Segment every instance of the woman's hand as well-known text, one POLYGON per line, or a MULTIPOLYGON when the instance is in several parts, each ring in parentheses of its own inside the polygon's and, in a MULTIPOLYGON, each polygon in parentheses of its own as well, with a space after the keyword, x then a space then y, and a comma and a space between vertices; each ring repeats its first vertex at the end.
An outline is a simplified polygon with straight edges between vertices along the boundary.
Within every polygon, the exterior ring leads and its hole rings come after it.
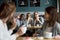
POLYGON ((38 21, 40 21, 38 16, 36 19, 38 21))
POLYGON ((60 40, 60 36, 58 35, 54 37, 55 39, 56 40, 60 40))
POLYGON ((17 32, 17 35, 20 36, 24 34, 25 33, 26 33, 27 28, 22 26, 22 28, 21 26, 17 32))
POLYGON ((17 38, 18 37, 22 35, 23 35, 23 33, 21 29, 19 29, 16 33, 17 38))

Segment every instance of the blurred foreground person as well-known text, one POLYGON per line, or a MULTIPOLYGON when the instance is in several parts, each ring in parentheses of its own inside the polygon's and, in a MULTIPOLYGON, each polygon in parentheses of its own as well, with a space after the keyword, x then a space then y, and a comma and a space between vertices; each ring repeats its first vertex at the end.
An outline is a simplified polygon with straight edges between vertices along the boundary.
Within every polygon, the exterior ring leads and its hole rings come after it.
POLYGON ((6 23, 8 20, 12 18, 14 13, 16 9, 15 5, 13 4, 15 3, 3 3, 0 7, 0 40, 16 40, 17 36, 18 38, 19 36, 24 34, 23 30, 22 32, 23 28, 24 27, 19 28, 19 29, 15 34, 11 35, 11 34, 15 28, 16 26, 16 22, 14 18, 12 23, 14 24, 11 26, 11 30, 10 28, 8 32, 8 29, 6 23))
POLYGON ((57 9, 55 7, 51 6, 50 6, 46 8, 45 11, 45 21, 43 25, 43 26, 42 30, 43 29, 42 33, 43 31, 43 35, 44 37, 44 33, 49 32, 47 33, 52 33, 52 36, 56 38, 60 38, 60 23, 58 22, 57 21, 57 9))

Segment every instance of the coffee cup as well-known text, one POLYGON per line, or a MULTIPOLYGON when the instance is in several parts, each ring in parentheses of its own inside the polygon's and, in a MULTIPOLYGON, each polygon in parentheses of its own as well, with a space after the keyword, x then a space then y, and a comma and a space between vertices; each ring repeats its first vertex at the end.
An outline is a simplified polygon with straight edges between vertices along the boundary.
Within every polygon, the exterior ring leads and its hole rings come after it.
POLYGON ((52 38, 52 32, 45 32, 44 35, 45 38, 52 38))

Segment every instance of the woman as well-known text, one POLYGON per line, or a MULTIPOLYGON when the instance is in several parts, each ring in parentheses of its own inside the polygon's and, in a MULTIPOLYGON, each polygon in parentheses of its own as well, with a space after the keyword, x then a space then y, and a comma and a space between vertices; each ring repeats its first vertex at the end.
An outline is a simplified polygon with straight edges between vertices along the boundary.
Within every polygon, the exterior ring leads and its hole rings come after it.
POLYGON ((35 11, 32 16, 33 20, 35 16, 35 15, 39 15, 37 11, 35 11))
POLYGON ((24 34, 22 30, 23 27, 19 28, 19 29, 15 34, 11 35, 11 34, 15 28, 16 26, 16 25, 15 18, 12 23, 14 24, 12 25, 10 30, 8 32, 8 29, 6 23, 10 18, 12 18, 13 15, 16 9, 15 5, 12 3, 3 3, 0 7, 0 40, 16 40, 17 37, 24 34))
MULTIPOLYGON (((16 22, 17 26, 14 30, 13 33, 16 33, 17 31, 20 27, 25 26, 22 28, 27 28, 27 24, 25 20, 25 15, 24 14, 20 14, 20 18, 15 20, 17 21, 16 22)), ((23 29, 23 31, 24 31, 24 30, 23 29)))
POLYGON ((55 7, 51 6, 50 6, 46 8, 45 11, 45 21, 43 25, 43 29, 42 27, 43 31, 42 30, 44 36, 45 31, 46 32, 52 32, 52 36, 55 37, 60 37, 60 36, 56 36, 59 35, 60 35, 60 25, 57 21, 57 11, 55 7))
POLYGON ((20 24, 19 28, 20 27, 26 24, 25 21, 25 15, 23 14, 21 14, 19 20, 20 24))
MULTIPOLYGON (((30 13, 28 13, 26 14, 26 18, 25 21, 27 21, 25 23, 27 27, 29 27, 32 26, 32 21, 34 20, 31 17, 30 13), (27 23, 27 24, 26 23, 27 23)), ((34 30, 28 29, 26 32, 25 36, 30 36, 31 38, 32 34, 34 33, 32 32, 34 30)))
POLYGON ((42 21, 40 21, 40 18, 38 14, 35 14, 33 20, 33 22, 34 26, 41 25, 42 25, 42 21))
MULTIPOLYGON (((43 25, 43 22, 41 17, 38 17, 40 16, 36 13, 34 13, 33 23, 33 27, 34 26, 38 27, 43 25)), ((33 36, 37 37, 40 36, 41 36, 41 28, 37 29, 34 29, 35 33, 34 31, 33 36), (38 34, 38 35, 37 36, 37 34, 38 34)))
POLYGON ((31 17, 30 13, 27 13, 26 18, 27 25, 31 24, 29 25, 32 26, 32 23, 33 19, 31 17))

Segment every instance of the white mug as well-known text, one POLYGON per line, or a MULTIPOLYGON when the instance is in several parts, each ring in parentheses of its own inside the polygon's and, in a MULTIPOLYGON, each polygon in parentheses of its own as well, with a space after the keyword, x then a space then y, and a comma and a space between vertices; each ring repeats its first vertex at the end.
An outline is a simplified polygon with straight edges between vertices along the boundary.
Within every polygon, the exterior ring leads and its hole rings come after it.
POLYGON ((52 32, 45 32, 44 35, 45 38, 52 38, 52 32))

